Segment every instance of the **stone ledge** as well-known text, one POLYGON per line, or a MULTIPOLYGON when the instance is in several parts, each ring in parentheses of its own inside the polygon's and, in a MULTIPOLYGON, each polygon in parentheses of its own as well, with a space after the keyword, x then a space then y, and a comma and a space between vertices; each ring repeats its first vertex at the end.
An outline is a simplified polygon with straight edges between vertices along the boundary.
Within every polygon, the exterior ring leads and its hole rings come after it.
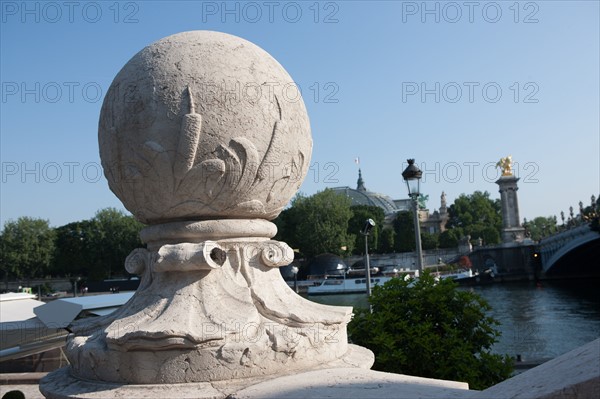
POLYGON ((274 398, 298 399, 303 398, 334 398, 355 399, 406 398, 467 398, 472 391, 468 391, 468 383, 440 380, 351 368, 339 368, 307 372, 278 378, 251 386, 232 395, 235 399, 274 398))
POLYGON ((485 399, 520 398, 552 399, 565 398, 600 398, 600 338, 596 340, 571 351, 526 372, 502 382, 476 394, 472 398, 485 399))

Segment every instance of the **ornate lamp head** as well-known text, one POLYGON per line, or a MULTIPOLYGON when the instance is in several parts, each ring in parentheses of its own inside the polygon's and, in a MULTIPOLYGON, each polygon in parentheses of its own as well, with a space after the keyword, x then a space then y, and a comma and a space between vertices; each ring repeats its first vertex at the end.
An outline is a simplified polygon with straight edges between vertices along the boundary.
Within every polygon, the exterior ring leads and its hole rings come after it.
POLYGON ((422 172, 415 164, 415 159, 407 159, 408 165, 402 173, 403 178, 407 185, 409 196, 417 198, 420 194, 420 180, 422 176, 422 172))

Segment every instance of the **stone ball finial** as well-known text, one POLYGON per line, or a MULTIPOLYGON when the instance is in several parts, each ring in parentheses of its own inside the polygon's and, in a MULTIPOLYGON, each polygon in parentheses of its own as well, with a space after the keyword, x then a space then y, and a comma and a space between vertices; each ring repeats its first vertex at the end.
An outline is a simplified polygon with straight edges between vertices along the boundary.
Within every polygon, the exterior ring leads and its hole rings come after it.
POLYGON ((284 68, 264 50, 245 40, 228 34, 209 31, 189 31, 166 37, 148 46, 135 55, 119 72, 112 83, 103 102, 99 124, 99 140, 102 163, 110 188, 139 221, 150 224, 187 220, 263 218, 269 220, 275 218, 299 188, 308 170, 312 148, 310 124, 300 91, 284 68))

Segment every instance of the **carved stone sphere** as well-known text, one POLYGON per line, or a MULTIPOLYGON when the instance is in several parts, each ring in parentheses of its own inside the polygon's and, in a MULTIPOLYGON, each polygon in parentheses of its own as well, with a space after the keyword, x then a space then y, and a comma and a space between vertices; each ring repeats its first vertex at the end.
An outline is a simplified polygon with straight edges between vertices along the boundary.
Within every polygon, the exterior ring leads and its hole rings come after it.
POLYGON ((102 164, 111 189, 139 221, 150 224, 180 221, 232 218, 275 218, 298 189, 308 170, 312 148, 309 118, 298 87, 280 64, 264 50, 246 40, 227 34, 208 31, 190 31, 163 38, 140 51, 119 72, 112 83, 103 102, 99 124, 99 141, 102 164))

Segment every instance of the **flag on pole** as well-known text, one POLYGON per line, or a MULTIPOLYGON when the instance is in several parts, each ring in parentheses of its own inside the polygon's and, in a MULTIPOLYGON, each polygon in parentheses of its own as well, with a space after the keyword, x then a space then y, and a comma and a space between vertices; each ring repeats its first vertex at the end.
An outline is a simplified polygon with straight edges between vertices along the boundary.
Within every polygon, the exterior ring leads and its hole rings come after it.
POLYGON ((360 165, 360 161, 359 157, 356 157, 355 160, 354 160, 357 165, 360 165))

